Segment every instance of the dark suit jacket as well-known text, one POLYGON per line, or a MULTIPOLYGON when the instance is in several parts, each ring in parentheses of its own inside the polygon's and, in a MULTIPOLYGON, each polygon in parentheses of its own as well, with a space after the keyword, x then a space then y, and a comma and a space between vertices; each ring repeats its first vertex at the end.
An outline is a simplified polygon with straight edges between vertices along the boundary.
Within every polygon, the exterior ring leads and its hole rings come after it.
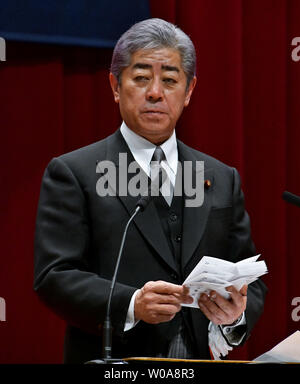
MULTIPOLYGON (((36 226, 35 249, 35 275, 34 288, 45 303, 67 322, 65 342, 65 362, 83 362, 101 357, 101 331, 110 284, 125 224, 134 210, 138 198, 130 196, 99 197, 96 192, 96 184, 100 175, 96 173, 96 163, 107 159, 118 165, 119 153, 128 153, 128 162, 134 160, 119 130, 106 139, 54 159, 50 162, 43 177, 36 226)), ((136 356, 154 356, 166 353, 167 345, 177 331, 179 314, 170 322, 153 325, 140 321, 132 330, 124 333, 124 324, 132 293, 148 281, 163 280, 178 284, 182 282, 154 203, 150 202, 146 210, 137 216, 129 229, 112 302, 113 346, 112 350, 115 357, 136 356)), ((182 243, 182 276, 184 280, 202 257, 208 255, 236 262, 241 259, 256 254, 251 238, 249 218, 244 209, 244 200, 237 171, 215 159, 193 149, 178 141, 179 160, 204 161, 205 179, 211 180, 211 187, 205 190, 204 204, 199 208, 184 208, 182 243)), ((182 313, 193 342, 196 358, 209 358, 208 343, 208 320, 199 309, 183 308, 182 313)), ((260 280, 249 285, 246 315, 248 336, 263 309, 265 290, 264 284, 260 280)))

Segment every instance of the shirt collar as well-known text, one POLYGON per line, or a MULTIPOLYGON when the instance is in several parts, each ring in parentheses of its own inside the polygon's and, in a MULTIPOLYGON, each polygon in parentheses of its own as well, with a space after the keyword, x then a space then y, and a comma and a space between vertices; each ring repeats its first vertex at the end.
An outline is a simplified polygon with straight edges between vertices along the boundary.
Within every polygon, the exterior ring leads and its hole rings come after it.
MULTIPOLYGON (((148 175, 150 174, 150 163, 156 147, 157 146, 144 138, 138 135, 129 128, 123 120, 120 130, 128 146, 134 157, 137 162, 148 175)), ((178 153, 176 136, 175 129, 170 137, 170 138, 160 145, 164 152, 166 157, 166 161, 171 170, 175 176, 177 172, 178 158, 178 153)))

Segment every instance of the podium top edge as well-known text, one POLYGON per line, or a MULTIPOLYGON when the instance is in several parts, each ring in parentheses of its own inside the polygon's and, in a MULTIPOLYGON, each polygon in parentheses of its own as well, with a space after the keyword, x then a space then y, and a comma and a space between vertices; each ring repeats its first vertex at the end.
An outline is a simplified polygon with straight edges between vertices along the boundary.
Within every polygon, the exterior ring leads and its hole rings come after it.
POLYGON ((170 363, 174 362, 175 363, 179 362, 192 363, 213 363, 211 364, 218 363, 238 363, 242 364, 249 363, 255 363, 255 362, 248 360, 215 360, 195 359, 187 359, 169 358, 165 358, 145 357, 129 357, 127 358, 123 358, 124 361, 130 361, 132 362, 137 361, 142 361, 163 362, 170 362, 170 363))

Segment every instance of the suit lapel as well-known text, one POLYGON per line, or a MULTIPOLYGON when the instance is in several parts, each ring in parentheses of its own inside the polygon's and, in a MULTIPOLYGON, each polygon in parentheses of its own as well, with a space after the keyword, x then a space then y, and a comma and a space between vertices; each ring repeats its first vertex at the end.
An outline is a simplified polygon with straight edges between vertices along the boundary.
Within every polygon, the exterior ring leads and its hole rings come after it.
MULTIPOLYGON (((197 207, 186 207, 185 202, 187 198, 184 194, 184 205, 182 246, 182 267, 185 267, 191 258, 196 248, 200 242, 204 232, 211 207, 212 201, 212 197, 214 174, 212 169, 206 169, 204 164, 204 181, 208 180, 211 184, 208 188, 204 188, 204 200, 202 205, 197 207)), ((196 160, 201 161, 194 157, 190 149, 178 140, 178 146, 179 154, 183 169, 184 169, 184 161, 191 161, 192 159, 193 164, 192 168, 193 172, 193 177, 195 177, 196 169, 196 160)))
MULTIPOLYGON (((163 230, 153 199, 147 207, 144 212, 140 212, 135 218, 134 221, 137 227, 140 231, 142 235, 146 240, 155 250, 162 259, 175 271, 177 270, 176 264, 163 230)), ((119 173, 127 172, 127 168, 130 163, 134 161, 133 156, 126 143, 119 129, 117 132, 110 137, 107 146, 107 160, 112 161, 116 166, 117 181, 119 179, 119 173), (127 164, 119 164, 119 153, 127 153, 127 164)), ((119 196, 119 188, 117 184, 116 194, 130 215, 134 212, 137 203, 139 199, 139 196, 135 197, 128 194, 125 196, 119 196)), ((128 174, 128 182, 133 175, 128 174)))

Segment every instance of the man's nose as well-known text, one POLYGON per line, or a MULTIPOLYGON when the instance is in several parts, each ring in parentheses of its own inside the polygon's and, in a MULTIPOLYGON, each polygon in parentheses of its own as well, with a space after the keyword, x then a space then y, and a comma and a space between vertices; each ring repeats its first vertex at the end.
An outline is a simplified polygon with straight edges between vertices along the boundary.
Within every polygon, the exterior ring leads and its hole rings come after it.
POLYGON ((163 89, 162 84, 161 84, 159 79, 153 79, 150 83, 148 88, 147 91, 146 97, 148 101, 155 102, 164 100, 163 99, 163 89))

